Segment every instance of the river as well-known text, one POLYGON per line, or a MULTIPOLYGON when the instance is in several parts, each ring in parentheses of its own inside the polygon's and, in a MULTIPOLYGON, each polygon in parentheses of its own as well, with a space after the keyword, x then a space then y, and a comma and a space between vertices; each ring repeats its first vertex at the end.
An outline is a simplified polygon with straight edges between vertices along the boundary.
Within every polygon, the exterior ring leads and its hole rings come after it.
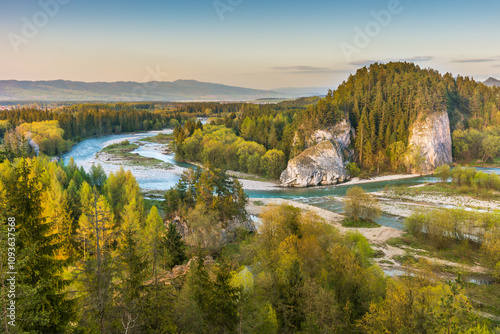
MULTIPOLYGON (((173 164, 174 168, 168 170, 164 169, 149 169, 138 166, 125 166, 124 168, 130 170, 136 178, 141 188, 152 190, 167 190, 176 184, 185 168, 192 167, 192 165, 176 162, 172 154, 164 154, 160 151, 163 145, 147 142, 133 152, 143 156, 153 158, 173 164)), ((73 147, 69 152, 62 156, 62 160, 67 164, 72 156, 77 165, 89 171, 93 164, 100 163, 107 174, 118 171, 121 165, 111 162, 96 160, 96 154, 106 146, 126 140, 132 143, 144 138, 154 136, 160 133, 172 133, 171 129, 140 133, 111 135, 84 140, 73 147)), ((330 211, 342 213, 342 203, 331 197, 343 196, 351 185, 347 184, 312 188, 287 188, 263 191, 250 190, 246 192, 251 199, 266 198, 284 198, 319 207, 330 211)), ((435 177, 428 176, 414 178, 359 184, 365 191, 372 192, 383 190, 386 186, 401 185, 409 186, 438 181, 435 177)), ((377 220, 379 224, 399 229, 403 229, 401 217, 384 214, 377 220)), ((485 172, 500 174, 500 168, 477 168, 485 172)))

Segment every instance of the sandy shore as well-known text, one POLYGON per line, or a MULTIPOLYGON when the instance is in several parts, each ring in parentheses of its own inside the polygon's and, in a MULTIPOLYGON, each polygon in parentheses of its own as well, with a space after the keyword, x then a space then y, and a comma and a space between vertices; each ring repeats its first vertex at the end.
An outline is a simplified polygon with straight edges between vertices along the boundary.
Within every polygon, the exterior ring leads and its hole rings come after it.
POLYGON ((241 183, 244 190, 266 191, 278 190, 283 189, 278 185, 280 184, 270 182, 258 181, 238 178, 238 181, 241 183))
POLYGON ((389 181, 403 179, 407 179, 419 177, 422 176, 419 174, 398 174, 394 175, 390 175, 374 177, 369 179, 361 179, 356 177, 342 184, 349 185, 353 185, 358 184, 369 183, 385 181, 389 181))
POLYGON ((382 191, 378 192, 374 192, 371 194, 375 196, 383 203, 387 203, 391 205, 397 205, 412 206, 416 209, 439 207, 440 208, 450 208, 452 207, 465 208, 473 210, 480 210, 487 211, 500 209, 500 202, 493 200, 483 200, 477 199, 464 195, 454 194, 454 195, 430 193, 414 194, 397 194, 393 191, 382 191))
MULTIPOLYGON (((256 190, 267 191, 285 189, 291 189, 293 188, 284 187, 278 182, 274 182, 256 181, 250 180, 243 178, 237 178, 243 184, 243 188, 247 190, 256 190)), ((388 181, 403 179, 407 179, 414 178, 422 176, 418 174, 398 174, 396 175, 391 175, 376 177, 370 179, 366 179, 354 178, 344 183, 338 184, 339 185, 352 185, 377 182, 388 181)), ((315 187, 311 187, 312 190, 315 187)), ((231 173, 236 173, 235 171, 231 173)), ((236 176, 238 175, 234 174, 236 176)))
POLYGON ((373 244, 381 244, 392 238, 402 236, 403 231, 384 226, 377 228, 347 228, 342 226, 340 222, 345 216, 313 206, 289 200, 278 198, 258 198, 260 199, 250 200, 250 201, 246 208, 249 213, 258 217, 264 211, 269 209, 266 205, 273 205, 288 204, 306 211, 310 211, 315 213, 325 221, 326 223, 335 227, 343 233, 350 231, 357 231, 367 238, 368 241, 373 244), (260 205, 256 205, 260 201, 260 205))

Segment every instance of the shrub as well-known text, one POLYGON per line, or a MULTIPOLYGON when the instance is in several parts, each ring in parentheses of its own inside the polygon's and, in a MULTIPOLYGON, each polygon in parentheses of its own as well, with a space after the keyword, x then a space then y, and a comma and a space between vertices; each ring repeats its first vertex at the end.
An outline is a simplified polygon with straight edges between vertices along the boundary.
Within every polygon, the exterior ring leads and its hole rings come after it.
POLYGON ((357 186, 355 186, 348 189, 345 198, 345 206, 344 210, 347 216, 352 219, 357 221, 361 219, 366 220, 374 220, 378 218, 381 214, 381 210, 376 199, 371 195, 367 193, 361 188, 357 186))
POLYGON ((451 170, 449 165, 442 165, 435 169, 434 174, 442 181, 440 182, 446 183, 450 177, 451 175, 451 170))
POLYGON ((361 170, 360 169, 355 162, 351 162, 346 165, 346 168, 348 172, 352 177, 356 177, 360 174, 361 170))

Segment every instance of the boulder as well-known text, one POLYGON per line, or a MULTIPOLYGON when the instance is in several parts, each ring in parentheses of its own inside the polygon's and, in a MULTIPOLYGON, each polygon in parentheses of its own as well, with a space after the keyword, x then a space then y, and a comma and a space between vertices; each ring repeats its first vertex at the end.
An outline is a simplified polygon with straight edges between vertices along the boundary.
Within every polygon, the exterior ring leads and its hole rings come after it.
POLYGON ((339 144, 333 144, 330 140, 325 140, 313 147, 308 148, 293 159, 289 161, 287 168, 281 175, 280 180, 283 185, 289 187, 304 187, 320 185, 330 185, 345 181, 349 176, 345 168, 341 149, 339 144))
POLYGON ((423 117, 415 122, 410 130, 409 145, 416 148, 421 160, 420 165, 416 168, 412 168, 412 172, 420 172, 424 174, 432 173, 434 169, 442 165, 452 163, 452 143, 450 131, 449 117, 446 110, 423 117))

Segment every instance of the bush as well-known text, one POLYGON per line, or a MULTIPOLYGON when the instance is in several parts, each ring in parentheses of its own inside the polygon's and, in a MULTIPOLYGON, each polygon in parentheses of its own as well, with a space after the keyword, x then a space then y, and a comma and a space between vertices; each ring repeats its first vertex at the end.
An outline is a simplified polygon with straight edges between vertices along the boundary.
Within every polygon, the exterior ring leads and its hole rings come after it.
MULTIPOLYGON (((467 193, 470 189, 470 187, 474 187, 478 189, 487 189, 500 191, 500 176, 494 173, 485 173, 481 171, 477 172, 475 168, 464 168, 460 166, 456 166, 451 172, 452 181, 453 185, 458 186, 462 192, 467 193)), ((437 168, 435 174, 437 175, 438 170, 437 168)))
POLYGON ((418 236, 422 236, 426 228, 427 220, 426 214, 419 213, 415 213, 406 219, 404 223, 407 231, 411 234, 418 237, 418 236))
POLYGON ((345 198, 345 206, 344 211, 348 217, 355 221, 364 220, 374 220, 378 218, 381 214, 381 210, 376 199, 371 195, 367 193, 361 188, 357 186, 355 186, 348 189, 345 198))
POLYGON ((351 162, 346 165, 346 168, 348 172, 352 177, 356 177, 360 174, 361 170, 360 169, 355 162, 351 162))
POLYGON ((448 182, 449 177, 450 179, 451 173, 451 169, 449 165, 442 165, 435 169, 434 174, 444 183, 448 182))

